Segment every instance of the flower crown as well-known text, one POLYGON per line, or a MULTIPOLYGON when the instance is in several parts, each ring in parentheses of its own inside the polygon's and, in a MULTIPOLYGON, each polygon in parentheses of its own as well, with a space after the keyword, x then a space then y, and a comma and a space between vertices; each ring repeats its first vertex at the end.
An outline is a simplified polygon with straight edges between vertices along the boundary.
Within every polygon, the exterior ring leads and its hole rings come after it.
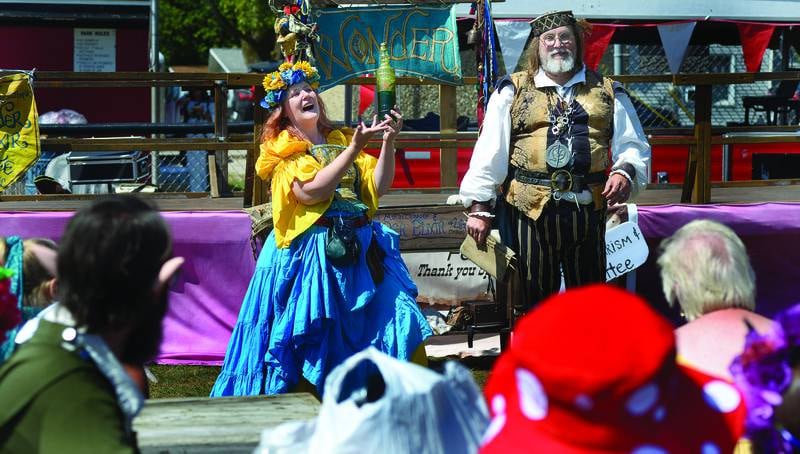
POLYGON ((287 88, 295 84, 305 81, 316 91, 319 87, 320 77, 318 71, 306 61, 299 61, 295 63, 287 62, 280 65, 277 71, 267 74, 263 80, 263 86, 266 92, 264 99, 259 104, 266 109, 271 110, 278 106, 282 102, 285 97, 287 88))

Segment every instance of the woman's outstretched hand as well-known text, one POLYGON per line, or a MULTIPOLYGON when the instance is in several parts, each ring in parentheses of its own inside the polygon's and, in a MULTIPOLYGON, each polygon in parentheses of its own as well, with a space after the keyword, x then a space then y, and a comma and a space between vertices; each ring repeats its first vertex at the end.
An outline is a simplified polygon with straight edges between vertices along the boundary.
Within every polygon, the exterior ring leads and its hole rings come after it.
POLYGON ((372 124, 368 126, 362 121, 355 129, 351 142, 357 152, 363 149, 374 135, 379 132, 387 130, 387 119, 379 123, 377 121, 377 116, 373 116, 372 124))
POLYGON ((403 124, 403 117, 399 107, 395 105, 391 111, 391 115, 385 115, 384 124, 385 122, 387 127, 383 133, 383 142, 393 141, 398 134, 402 128, 403 124))

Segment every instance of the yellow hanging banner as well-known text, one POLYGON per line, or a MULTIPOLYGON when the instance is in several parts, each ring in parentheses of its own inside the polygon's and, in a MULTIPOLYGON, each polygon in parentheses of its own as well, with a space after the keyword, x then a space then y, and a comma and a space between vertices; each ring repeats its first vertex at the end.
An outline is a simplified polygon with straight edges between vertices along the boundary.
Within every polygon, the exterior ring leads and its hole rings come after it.
POLYGON ((25 174, 26 170, 37 161, 40 155, 40 142, 38 124, 38 115, 29 76, 22 73, 0 77, 0 192, 5 190, 25 174))

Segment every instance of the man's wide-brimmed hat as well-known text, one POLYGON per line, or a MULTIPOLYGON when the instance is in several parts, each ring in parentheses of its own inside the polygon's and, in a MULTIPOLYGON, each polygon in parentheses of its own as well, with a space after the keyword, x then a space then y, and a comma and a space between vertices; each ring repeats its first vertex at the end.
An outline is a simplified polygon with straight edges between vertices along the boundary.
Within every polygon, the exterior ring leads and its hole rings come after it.
POLYGON ((636 295, 605 285, 594 285, 568 291, 548 299, 517 323, 510 347, 497 361, 485 389, 493 419, 483 441, 482 453, 530 452, 563 453, 604 453, 731 452, 743 431, 745 408, 742 394, 729 383, 677 363, 673 326, 636 295))
POLYGON ((530 21, 532 28, 533 37, 537 37, 543 33, 558 27, 569 25, 573 25, 577 22, 572 12, 573 11, 559 11, 555 12, 549 12, 539 16, 530 21))

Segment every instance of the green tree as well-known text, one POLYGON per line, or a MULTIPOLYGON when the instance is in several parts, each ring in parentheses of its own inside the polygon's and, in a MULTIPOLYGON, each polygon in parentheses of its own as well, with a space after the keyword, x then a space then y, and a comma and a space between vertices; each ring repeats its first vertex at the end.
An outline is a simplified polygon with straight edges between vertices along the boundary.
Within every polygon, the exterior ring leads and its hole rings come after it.
POLYGON ((274 17, 265 0, 159 0, 159 46, 168 63, 174 65, 202 65, 207 63, 209 47, 242 47, 247 61, 251 62, 274 59, 278 56, 275 43, 274 17))

